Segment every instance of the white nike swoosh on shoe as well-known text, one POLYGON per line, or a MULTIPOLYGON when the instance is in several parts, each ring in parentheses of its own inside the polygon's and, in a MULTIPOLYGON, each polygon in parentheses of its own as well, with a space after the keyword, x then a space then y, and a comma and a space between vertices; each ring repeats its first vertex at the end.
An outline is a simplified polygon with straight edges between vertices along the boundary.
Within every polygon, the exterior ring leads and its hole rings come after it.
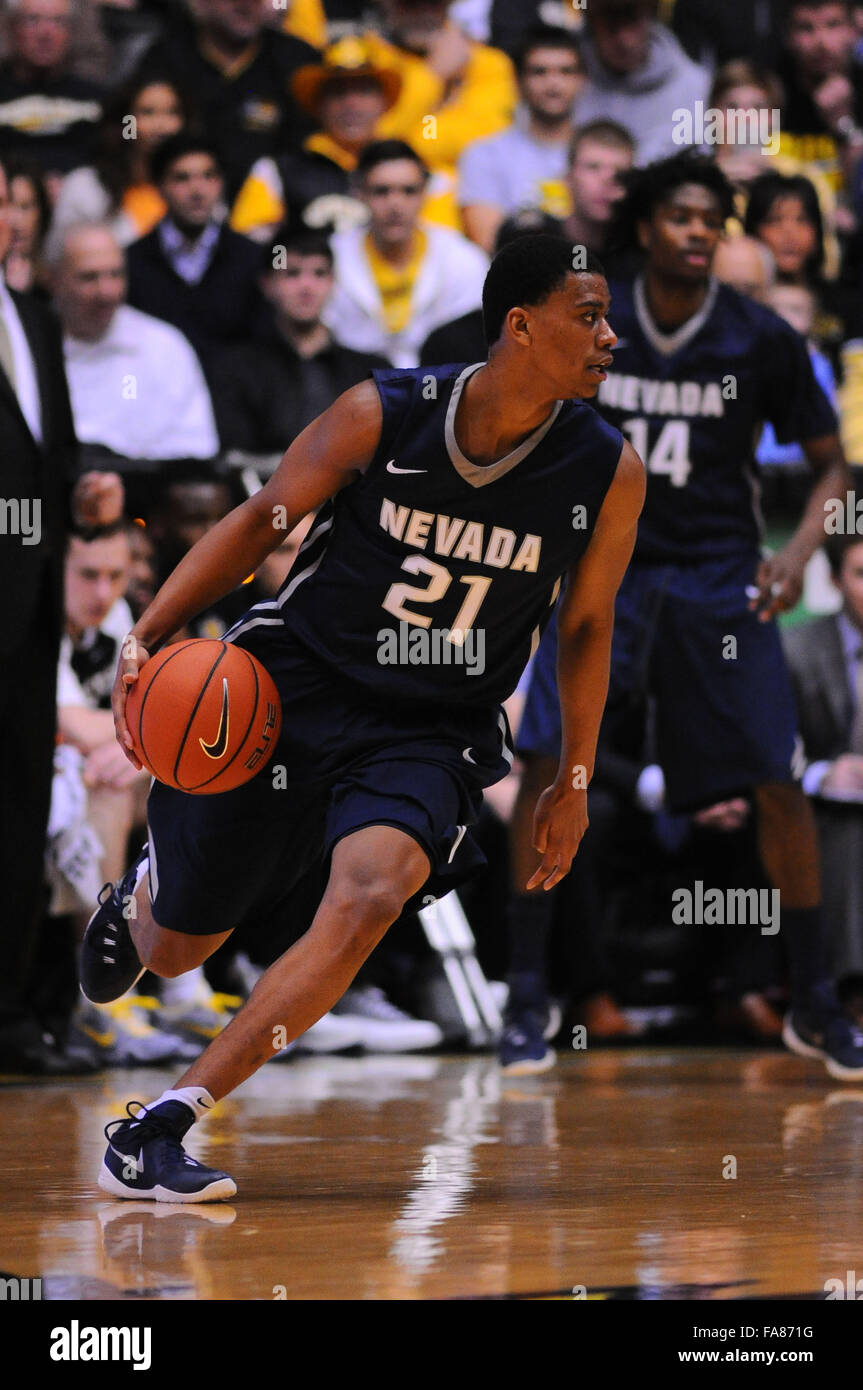
POLYGON ((395 460, 391 459, 387 465, 387 471, 394 474, 416 474, 427 473, 428 470, 422 469, 401 468, 395 465, 395 460))

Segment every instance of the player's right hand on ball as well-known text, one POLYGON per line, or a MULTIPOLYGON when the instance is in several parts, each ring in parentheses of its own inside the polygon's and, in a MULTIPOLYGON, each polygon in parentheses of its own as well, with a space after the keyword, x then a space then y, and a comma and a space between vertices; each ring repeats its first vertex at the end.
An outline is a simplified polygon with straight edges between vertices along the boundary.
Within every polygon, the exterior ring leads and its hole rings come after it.
POLYGON ((136 681, 140 669, 149 658, 149 653, 131 632, 123 640, 111 700, 116 738, 129 762, 138 770, 142 769, 142 764, 133 750, 133 741, 125 717, 126 702, 129 690, 136 681))

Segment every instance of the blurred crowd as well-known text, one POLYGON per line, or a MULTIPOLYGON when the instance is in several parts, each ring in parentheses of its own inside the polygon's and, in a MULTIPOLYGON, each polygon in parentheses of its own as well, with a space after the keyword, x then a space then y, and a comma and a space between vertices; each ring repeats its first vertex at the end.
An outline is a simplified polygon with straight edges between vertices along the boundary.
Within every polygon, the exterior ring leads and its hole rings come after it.
MULTIPOLYGON (((3 494, 31 496, 33 472, 53 479, 43 501, 41 543, 3 565, 0 698, 0 830, 5 899, 0 1014, 0 1069, 54 1074, 195 1055, 253 985, 274 943, 234 942, 202 969, 98 1009, 76 997, 74 951, 102 883, 115 880, 146 835, 147 776, 132 769, 115 742, 109 698, 120 642, 164 578, 200 536, 261 483, 306 424, 373 368, 484 359, 480 293, 491 254, 516 236, 545 229, 614 258, 607 234, 629 170, 695 143, 720 163, 737 195, 715 273, 784 316, 807 338, 817 377, 837 408, 849 461, 863 467, 863 5, 826 0, 322 0, 5 0, 0 38, 0 405, 4 418, 3 494)), ((658 905, 685 863, 707 881, 740 883, 757 873, 748 804, 741 800, 686 819, 664 815, 648 743, 607 728, 591 801, 591 830, 569 881, 559 889, 552 985, 572 1019, 587 1018, 595 1038, 627 1038, 661 1022, 708 1018, 718 1034, 778 1039, 783 966, 774 941, 728 932, 683 938, 658 905)), ((802 783, 819 807, 834 968, 863 1019, 863 536, 837 537, 819 573, 824 615, 785 634, 800 705, 802 783)), ((343 1002, 292 1050, 434 1048, 448 1031, 418 987, 424 939, 410 922, 392 932, 343 1002)), ((505 976, 506 825, 513 794, 512 779, 491 793, 482 831, 490 869, 465 899, 487 975, 505 976)), ((177 636, 218 637, 256 600, 277 592, 303 536, 295 531, 248 582, 177 636)), ((768 428, 758 446, 765 479, 793 479, 805 466, 797 446, 779 444, 768 428)), ((294 935, 307 924, 299 901, 294 935)))

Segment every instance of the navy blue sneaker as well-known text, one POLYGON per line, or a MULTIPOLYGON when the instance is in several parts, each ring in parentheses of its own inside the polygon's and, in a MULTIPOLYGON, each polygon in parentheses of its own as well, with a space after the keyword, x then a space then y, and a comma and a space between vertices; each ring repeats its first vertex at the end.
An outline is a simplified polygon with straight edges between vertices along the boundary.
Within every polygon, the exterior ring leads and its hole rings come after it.
POLYGON ((498 1055, 502 1070, 507 1076, 518 1076, 542 1073, 555 1065, 557 1053, 546 1045, 549 1016, 548 1008, 539 1000, 529 1002, 516 999, 509 1002, 505 1012, 503 1029, 498 1046, 498 1055))
POLYGON ((129 990, 144 973, 130 934, 128 919, 124 912, 134 888, 140 856, 117 885, 105 884, 98 895, 99 906, 89 921, 82 944, 80 960, 80 986, 86 998, 96 1004, 106 1004, 117 1000, 129 990))
POLYGON ((845 1081, 863 1081, 863 1032, 858 1025, 844 1015, 840 1015, 830 1021, 825 1031, 825 1068, 832 1077, 845 1081))
POLYGON ((140 1102, 130 1101, 126 1108, 128 1119, 115 1120, 104 1128, 108 1146, 98 1180, 99 1188, 115 1197, 136 1200, 147 1199, 159 1202, 192 1203, 226 1200, 237 1192, 236 1183, 226 1173, 209 1168, 185 1153, 181 1141, 194 1121, 194 1111, 181 1101, 169 1100, 148 1109, 140 1102))
POLYGON ((837 1079, 850 1081, 863 1080, 863 1033, 857 1025, 842 1012, 832 985, 826 984, 813 991, 813 998, 807 1008, 792 1008, 786 1016, 783 1026, 782 1037, 786 1046, 798 1055, 822 1061, 829 1074, 837 1079))

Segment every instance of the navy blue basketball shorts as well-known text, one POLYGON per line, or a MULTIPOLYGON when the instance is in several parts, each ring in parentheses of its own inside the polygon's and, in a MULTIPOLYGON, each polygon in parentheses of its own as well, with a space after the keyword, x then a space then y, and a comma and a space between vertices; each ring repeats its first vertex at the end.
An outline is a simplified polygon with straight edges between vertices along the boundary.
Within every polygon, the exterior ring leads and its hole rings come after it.
POLYGON ((289 637, 282 626, 260 623, 239 634, 235 642, 256 656, 273 676, 282 700, 282 730, 270 763, 241 788, 221 794, 193 796, 153 781, 147 805, 150 863, 150 900, 158 925, 190 935, 223 933, 249 924, 266 931, 266 922, 280 923, 297 882, 316 862, 326 865, 337 842, 368 825, 390 825, 419 843, 431 865, 429 878, 407 907, 444 895, 486 862, 468 830, 480 811, 482 789, 506 776, 513 758, 509 728, 500 709, 402 705, 387 698, 384 673, 380 697, 342 679, 289 637))
MULTIPOLYGON (((776 623, 760 623, 749 610, 745 589, 754 583, 759 557, 737 556, 686 566, 633 563, 625 574, 616 603, 608 709, 636 696, 653 696, 656 714, 656 759, 664 770, 669 809, 682 812, 701 808, 764 784, 791 781, 796 729, 793 695, 776 623)), ((535 658, 517 743, 519 753, 559 757, 561 736, 560 715, 556 681, 557 631, 554 621, 547 628, 535 658)))

